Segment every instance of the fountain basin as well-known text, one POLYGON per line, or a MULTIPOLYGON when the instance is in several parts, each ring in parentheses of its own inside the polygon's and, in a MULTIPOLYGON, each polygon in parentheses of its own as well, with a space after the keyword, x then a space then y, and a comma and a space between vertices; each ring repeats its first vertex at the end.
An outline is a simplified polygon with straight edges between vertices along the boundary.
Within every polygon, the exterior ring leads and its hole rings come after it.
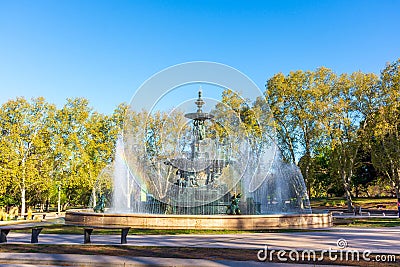
POLYGON ((128 226, 138 229, 177 229, 220 230, 255 230, 280 229, 307 228, 323 228, 332 226, 332 216, 330 213, 318 214, 287 214, 265 215, 181 215, 159 214, 140 214, 118 213, 96 213, 88 209, 75 209, 66 211, 65 221, 67 224, 88 225, 119 225, 128 226))

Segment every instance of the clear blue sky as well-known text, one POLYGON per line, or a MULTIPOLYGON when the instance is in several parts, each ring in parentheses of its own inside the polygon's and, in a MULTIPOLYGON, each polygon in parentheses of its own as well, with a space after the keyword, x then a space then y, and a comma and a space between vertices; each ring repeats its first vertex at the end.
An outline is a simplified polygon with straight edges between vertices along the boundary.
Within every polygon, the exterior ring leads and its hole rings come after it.
POLYGON ((0 104, 18 96, 31 97, 42 96, 61 107, 67 97, 87 97, 97 112, 110 113, 120 102, 129 102, 134 92, 148 77, 169 66, 179 63, 197 60, 220 62, 231 66, 245 73, 261 88, 272 75, 278 72, 287 73, 292 70, 312 70, 321 66, 329 67, 338 73, 358 71, 379 73, 386 63, 397 60, 400 56, 400 1, 332 1, 220 1, 216 0, 202 1, 114 1, 64 0, 6 1, 0 0, 0 104))

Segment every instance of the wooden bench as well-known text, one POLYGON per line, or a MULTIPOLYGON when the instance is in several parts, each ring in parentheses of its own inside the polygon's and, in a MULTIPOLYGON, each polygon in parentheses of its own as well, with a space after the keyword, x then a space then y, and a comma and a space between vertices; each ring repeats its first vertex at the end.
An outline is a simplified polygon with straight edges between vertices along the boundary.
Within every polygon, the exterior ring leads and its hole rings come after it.
POLYGON ((46 216, 46 213, 33 213, 32 216, 32 218, 37 217, 35 216, 42 217, 44 220, 46 216))
POLYGON ((31 239, 31 243, 38 243, 38 239, 39 235, 43 228, 43 227, 34 226, 14 225, 8 225, 10 226, 6 226, 0 227, 0 243, 6 243, 7 241, 7 236, 11 230, 17 230, 28 229, 32 229, 31 239))
MULTIPOLYGON (((46 213, 33 213, 31 217, 32 220, 36 219, 34 218, 38 218, 42 217, 44 220, 46 216, 46 213)), ((27 220, 28 218, 28 214, 24 214, 26 215, 23 215, 24 220, 27 220)))
POLYGON ((363 208, 360 206, 356 206, 354 210, 355 215, 364 216, 370 216, 370 214, 369 209, 363 208))
POLYGON ((343 215, 344 212, 342 211, 331 211, 332 215, 343 215))
MULTIPOLYGON (((121 229, 121 239, 120 243, 123 244, 127 244, 127 235, 130 229, 130 227, 124 226, 116 226, 111 225, 103 226, 85 226, 81 226, 84 228, 84 244, 88 244, 91 243, 91 235, 94 229, 111 229, 109 230, 116 229, 121 229)), ((80 225, 75 225, 78 226, 80 225)))

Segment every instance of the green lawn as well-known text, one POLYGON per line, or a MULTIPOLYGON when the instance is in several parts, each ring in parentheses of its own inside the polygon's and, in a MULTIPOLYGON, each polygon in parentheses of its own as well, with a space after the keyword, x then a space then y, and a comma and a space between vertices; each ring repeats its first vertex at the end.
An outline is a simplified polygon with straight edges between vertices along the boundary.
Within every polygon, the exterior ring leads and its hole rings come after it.
MULTIPOLYGON (((397 198, 353 198, 353 202, 355 206, 360 206, 365 209, 378 209, 378 205, 386 206, 381 210, 397 210, 397 198)), ((346 208, 346 199, 342 197, 335 197, 331 198, 325 198, 311 199, 310 201, 311 207, 315 209, 338 208, 346 208)))
POLYGON ((374 227, 393 227, 400 226, 400 218, 344 218, 346 219, 341 218, 339 219, 334 219, 334 225, 337 226, 344 227, 342 226, 351 227, 365 227, 369 228, 374 227))
MULTIPOLYGON (((132 229, 129 231, 129 235, 168 235, 191 234, 203 235, 216 234, 235 234, 252 233, 275 232, 286 232, 313 231, 315 230, 299 229, 280 229, 260 230, 256 231, 224 230, 202 230, 184 229, 180 230, 158 229, 132 229)), ((74 226, 59 224, 45 225, 41 233, 42 234, 83 234, 83 227, 78 226, 74 226)), ((120 230, 108 229, 95 229, 94 232, 96 234, 120 234, 120 230)), ((15 230, 15 232, 25 233, 29 233, 32 231, 28 229, 24 229, 22 230, 15 230)))

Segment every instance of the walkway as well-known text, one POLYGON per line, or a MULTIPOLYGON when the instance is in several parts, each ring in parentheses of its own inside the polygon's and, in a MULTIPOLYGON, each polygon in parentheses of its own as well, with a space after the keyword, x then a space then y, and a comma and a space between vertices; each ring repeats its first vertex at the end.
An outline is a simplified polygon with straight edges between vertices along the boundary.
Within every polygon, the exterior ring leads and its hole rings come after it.
MULTIPOLYGON (((128 235, 128 245, 141 246, 158 246, 181 247, 199 247, 249 249, 262 249, 266 245, 272 249, 295 249, 299 250, 308 249, 319 250, 330 249, 337 249, 337 242, 340 238, 346 240, 349 249, 365 250, 369 250, 375 253, 389 253, 398 254, 400 251, 400 227, 394 227, 390 228, 334 228, 327 230, 304 232, 264 233, 233 234, 217 235, 128 235)), ((39 244, 83 244, 83 235, 63 234, 41 234, 39 237, 39 244)), ((93 244, 119 244, 120 240, 120 235, 95 235, 95 231, 91 238, 93 244)), ((30 234, 16 233, 11 231, 8 237, 9 243, 30 243, 30 234)))
MULTIPOLYGON (((340 239, 348 244, 347 250, 357 250, 361 253, 369 249, 372 253, 400 254, 400 226, 392 228, 332 228, 328 230, 324 230, 305 232, 259 233, 215 235, 128 235, 128 244, 120 246, 151 246, 228 248, 261 250, 267 245, 269 250, 289 249, 306 250, 320 250, 338 249, 336 242, 340 239)), ((108 266, 112 265, 117 266, 127 265, 132 266, 246 266, 266 266, 261 262, 245 262, 227 261, 215 261, 195 259, 178 259, 139 257, 123 257, 79 255, 26 253, 24 254, 0 253, 0 264, 7 262, 11 266, 26 266, 18 264, 31 263, 35 257, 38 264, 57 266, 57 262, 63 259, 77 261, 85 265, 99 266, 103 263, 108 266), (12 265, 12 261, 6 259, 19 259, 17 265, 12 265)), ((40 234, 39 239, 39 244, 83 244, 83 235, 63 234, 40 234)), ((92 234, 92 244, 108 244, 119 245, 120 235, 98 235, 92 234)), ((29 243, 31 234, 17 233, 11 231, 8 237, 9 243, 29 243)), ((277 264, 271 266, 288 266, 285 264, 277 264)))
MULTIPOLYGON (((167 258, 145 257, 129 257, 113 256, 91 255, 59 254, 26 253, 24 254, 10 253, 0 253, 0 267, 11 267, 40 266, 94 266, 98 267, 103 266, 111 266, 115 267, 120 266, 180 266, 201 267, 205 266, 210 267, 222 267, 226 266, 237 267, 241 267, 245 266, 252 267, 259 267, 267 265, 265 262, 259 262, 249 261, 245 262, 241 261, 217 260, 214 261, 201 259, 187 259, 167 258), (9 262, 6 264, 1 264, 3 262, 9 262)), ((268 262, 268 265, 272 267, 283 267, 294 266, 289 264, 268 262)), ((311 267, 316 265, 303 264, 302 267, 311 267)), ((324 265, 324 267, 329 267, 329 265, 324 265)), ((337 265, 330 267, 338 267, 337 265)))

